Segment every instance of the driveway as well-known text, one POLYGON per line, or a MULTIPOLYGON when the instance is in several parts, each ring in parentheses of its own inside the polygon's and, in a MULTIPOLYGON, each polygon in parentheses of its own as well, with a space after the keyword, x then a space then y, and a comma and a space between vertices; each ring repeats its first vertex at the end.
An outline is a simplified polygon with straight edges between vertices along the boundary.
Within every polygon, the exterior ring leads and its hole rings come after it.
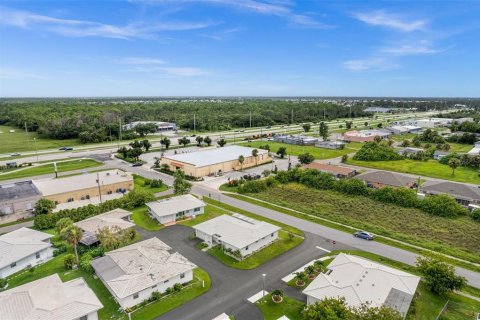
POLYGON ((322 237, 308 233, 306 233, 304 242, 295 248, 281 255, 254 270, 240 270, 228 267, 207 253, 194 247, 198 240, 189 240, 193 232, 192 228, 180 225, 176 225, 153 232, 137 228, 142 235, 142 239, 156 236, 195 264, 208 272, 212 280, 210 290, 204 294, 169 312, 158 318, 160 320, 210 320, 223 312, 234 316, 238 320, 259 320, 263 318, 260 312, 254 305, 247 301, 249 297, 262 290, 262 274, 266 273, 266 291, 281 289, 288 295, 304 301, 305 298, 301 292, 290 287, 280 280, 281 278, 311 261, 322 256, 326 253, 316 247, 320 246, 329 250, 338 249, 352 249, 348 247, 336 244, 335 248, 322 237))

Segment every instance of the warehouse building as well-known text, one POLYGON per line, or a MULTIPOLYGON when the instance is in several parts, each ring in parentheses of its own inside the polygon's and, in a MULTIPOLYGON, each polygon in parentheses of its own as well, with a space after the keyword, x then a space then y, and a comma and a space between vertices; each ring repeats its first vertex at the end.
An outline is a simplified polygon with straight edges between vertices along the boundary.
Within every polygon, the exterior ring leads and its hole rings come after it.
POLYGON ((119 170, 110 170, 96 173, 89 173, 67 177, 54 179, 54 178, 33 181, 34 186, 39 190, 43 197, 54 201, 58 204, 82 200, 87 200, 94 197, 98 197, 106 195, 119 194, 123 194, 134 189, 134 184, 132 174, 119 170))
POLYGON ((267 150, 258 149, 258 154, 255 158, 252 154, 253 148, 238 146, 235 145, 188 153, 164 156, 161 161, 162 165, 166 163, 171 171, 183 170, 187 176, 198 178, 210 175, 219 174, 236 170, 244 169, 267 163, 272 161, 267 150), (244 161, 242 165, 239 161, 240 156, 244 156, 244 161))
POLYGON ((31 181, 20 181, 22 182, 11 183, 0 185, 0 223, 6 223, 29 217, 33 215, 33 210, 36 203, 40 198, 41 196, 40 192, 31 181))
POLYGON ((375 137, 377 136, 383 139, 385 139, 389 138, 392 134, 390 131, 386 130, 364 130, 360 131, 352 130, 354 131, 349 131, 345 132, 343 136, 343 140, 350 142, 369 142, 374 141, 375 137))

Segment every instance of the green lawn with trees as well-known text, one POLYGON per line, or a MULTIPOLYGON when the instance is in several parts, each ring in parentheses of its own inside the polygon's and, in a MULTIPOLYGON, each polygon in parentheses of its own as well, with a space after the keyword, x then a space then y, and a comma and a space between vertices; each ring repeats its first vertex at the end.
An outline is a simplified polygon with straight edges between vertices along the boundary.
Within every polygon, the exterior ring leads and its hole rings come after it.
MULTIPOLYGON (((36 166, 28 167, 21 168, 14 171, 10 171, 5 174, 0 174, 0 180, 6 180, 17 179, 42 175, 51 174, 54 178, 54 167, 53 163, 49 164, 45 164, 36 166)), ((58 172, 65 172, 84 169, 97 167, 102 165, 102 163, 91 159, 79 159, 77 160, 72 160, 57 162, 57 168, 58 172)))
POLYGON ((265 297, 255 303, 255 304, 260 310, 265 320, 276 320, 285 315, 289 320, 306 320, 302 313, 303 309, 306 305, 304 303, 293 298, 287 296, 283 296, 283 301, 279 303, 274 302, 272 299, 272 294, 267 294, 265 297))
POLYGON ((168 185, 164 184, 162 180, 158 179, 154 179, 154 180, 142 177, 142 176, 135 174, 133 174, 134 182, 134 189, 138 190, 140 189, 154 194, 157 193, 165 191, 168 189, 168 185))

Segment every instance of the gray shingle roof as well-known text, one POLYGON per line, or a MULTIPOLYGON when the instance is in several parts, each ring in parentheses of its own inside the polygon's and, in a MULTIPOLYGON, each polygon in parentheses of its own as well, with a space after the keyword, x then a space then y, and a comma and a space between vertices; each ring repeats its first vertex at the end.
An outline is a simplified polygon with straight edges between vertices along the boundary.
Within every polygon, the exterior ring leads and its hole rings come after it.
POLYGON ((368 183, 378 183, 390 186, 399 187, 404 187, 411 183, 416 182, 416 179, 408 176, 386 171, 373 171, 356 176, 355 179, 359 179, 368 183))
POLYGON ((480 189, 466 184, 460 183, 449 182, 445 181, 446 182, 429 181, 422 186, 421 190, 427 193, 434 194, 447 194, 452 196, 457 199, 472 201, 480 201, 480 189))

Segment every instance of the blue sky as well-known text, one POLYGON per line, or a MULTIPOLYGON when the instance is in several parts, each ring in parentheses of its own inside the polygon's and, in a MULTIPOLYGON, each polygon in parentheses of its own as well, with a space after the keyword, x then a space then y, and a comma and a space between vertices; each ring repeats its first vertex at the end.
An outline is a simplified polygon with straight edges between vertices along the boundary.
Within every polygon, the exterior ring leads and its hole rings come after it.
POLYGON ((241 96, 281 96, 294 95, 329 96, 480 96, 480 1, 309 1, 279 0, 132 0, 128 1, 1 1, 0 9, 0 97, 86 96, 186 96, 190 95, 241 96))

